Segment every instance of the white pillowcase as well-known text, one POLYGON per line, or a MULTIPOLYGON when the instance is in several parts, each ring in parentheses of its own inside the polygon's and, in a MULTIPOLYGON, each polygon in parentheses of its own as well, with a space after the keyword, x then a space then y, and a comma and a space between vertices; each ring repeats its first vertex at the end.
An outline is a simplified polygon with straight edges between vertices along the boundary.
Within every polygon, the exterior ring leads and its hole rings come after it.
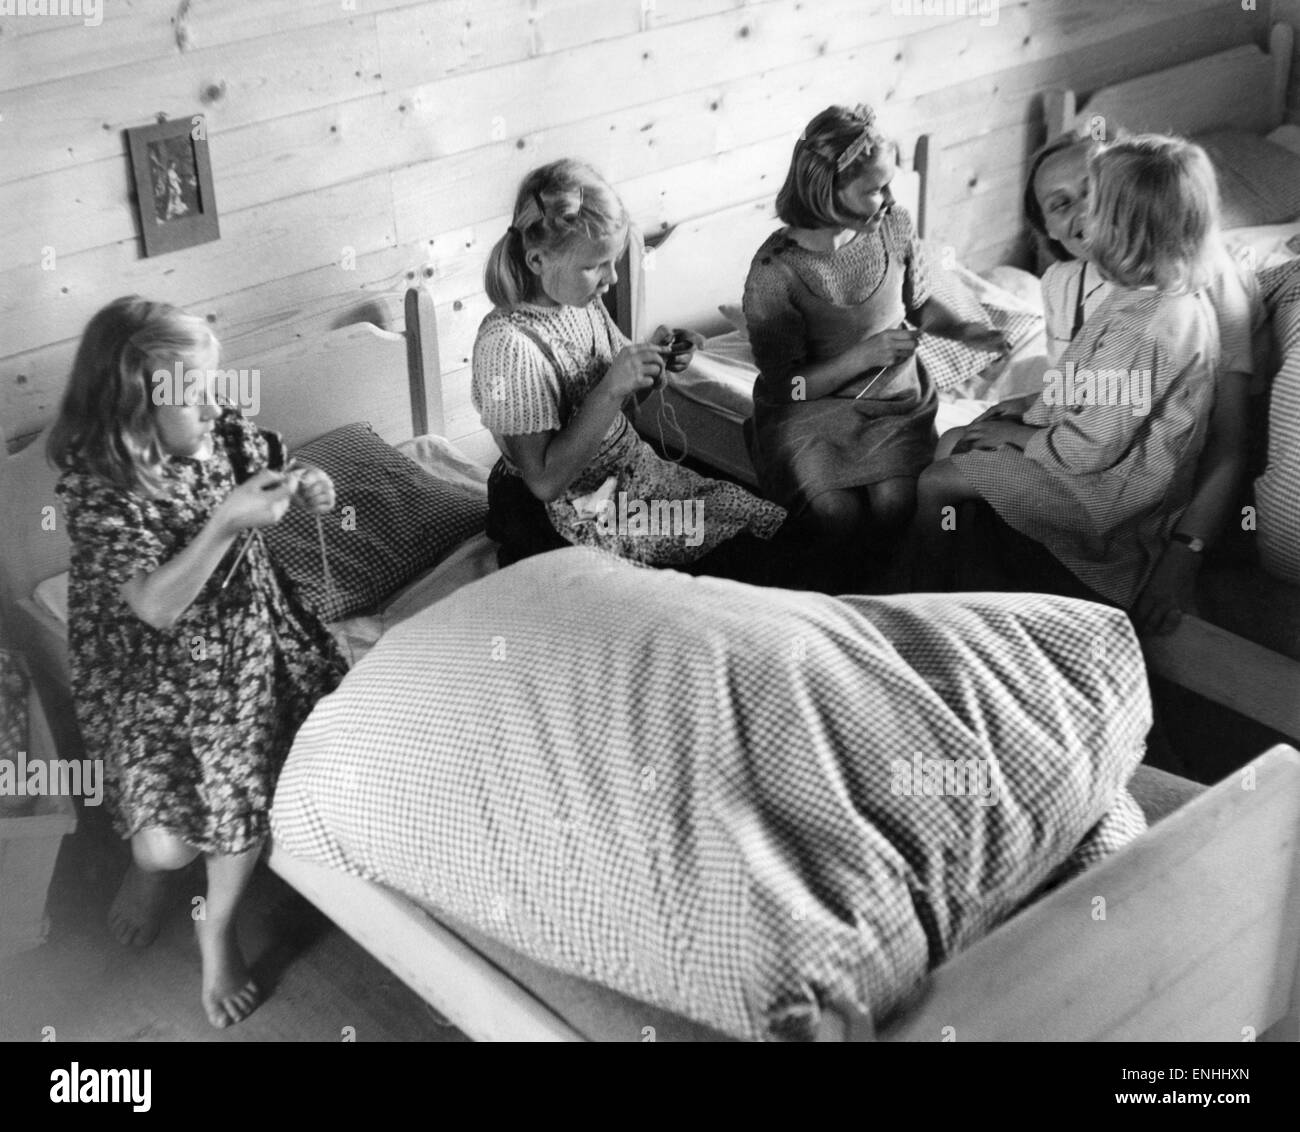
POLYGON ((61 623, 66 625, 68 621, 68 599, 69 573, 65 571, 41 582, 34 590, 33 599, 37 606, 54 617, 61 623))
POLYGON ((1231 254, 1251 270, 1257 272, 1278 266, 1300 255, 1300 219, 1286 223, 1229 229, 1223 233, 1224 242, 1231 254))

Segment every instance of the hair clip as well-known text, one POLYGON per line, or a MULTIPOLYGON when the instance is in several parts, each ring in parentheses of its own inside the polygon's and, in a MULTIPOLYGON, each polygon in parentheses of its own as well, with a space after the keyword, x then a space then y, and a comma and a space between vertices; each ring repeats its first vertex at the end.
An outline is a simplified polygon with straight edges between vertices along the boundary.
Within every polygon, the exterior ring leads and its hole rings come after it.
POLYGON ((535 188, 532 193, 533 198, 544 218, 546 215, 546 206, 542 196, 540 190, 535 188))

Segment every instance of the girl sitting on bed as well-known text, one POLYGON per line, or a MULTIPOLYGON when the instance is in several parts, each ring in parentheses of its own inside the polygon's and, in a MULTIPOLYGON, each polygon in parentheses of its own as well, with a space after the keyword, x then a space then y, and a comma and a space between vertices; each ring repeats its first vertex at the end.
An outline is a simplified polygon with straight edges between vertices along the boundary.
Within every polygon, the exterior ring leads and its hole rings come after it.
POLYGON ((143 947, 157 935, 168 874, 204 857, 208 884, 204 915, 195 921, 202 962, 201 1002, 211 1023, 220 1028, 240 1021, 255 1009, 261 997, 237 944, 235 914, 265 840, 275 780, 294 734, 316 700, 336 687, 345 666, 324 626, 281 586, 256 530, 277 523, 292 502, 319 513, 333 509, 333 482, 319 468, 279 473, 268 470, 268 439, 234 410, 220 410, 190 372, 212 373, 219 350, 206 322, 168 305, 131 297, 116 300, 93 317, 85 331, 47 448, 62 473, 59 484, 72 545, 69 591, 69 656, 78 721, 89 755, 103 760, 116 830, 131 841, 133 862, 110 910, 110 927, 121 942, 143 947), (185 403, 176 403, 172 374, 186 372, 185 403))
POLYGON ((1089 268, 1111 285, 1103 303, 1085 320, 1046 377, 1045 392, 1030 399, 1020 418, 995 415, 946 436, 937 461, 921 475, 918 521, 923 572, 944 559, 956 506, 966 500, 984 499, 1005 523, 1048 552, 1040 587, 1130 607, 1144 587, 1191 497, 1196 465, 1208 429, 1221 350, 1217 315, 1204 289, 1223 268, 1217 225, 1217 186, 1205 151, 1180 139, 1146 135, 1101 146, 1088 160, 1087 211, 1081 234, 1089 268))
MULTIPOLYGON (((1203 551, 1224 529, 1246 478, 1248 398, 1256 370, 1251 336, 1263 320, 1254 273, 1239 271, 1228 258, 1207 289, 1217 315, 1223 356, 1216 379, 1214 405, 1204 452, 1198 464, 1196 488, 1172 540, 1165 545, 1133 609, 1139 628, 1149 631, 1171 631, 1183 610, 1194 611, 1194 589, 1203 551)), ((1064 350, 1114 287, 1088 258, 1082 230, 1088 209, 1088 158, 1095 148, 1093 140, 1068 134, 1049 143, 1032 158, 1023 201, 1027 218, 1058 258, 1044 273, 1042 283, 1049 366, 1056 366, 1064 350)), ((1004 401, 979 419, 1019 420, 1035 397, 1004 401)), ((958 434, 941 438, 939 454, 943 457, 962 437, 958 434)))
POLYGON ((768 238, 755 255, 744 287, 744 310, 759 376, 755 387, 754 413, 745 433, 764 493, 807 521, 828 556, 843 565, 856 557, 870 531, 895 532, 906 525, 914 510, 916 478, 935 452, 936 389, 914 357, 919 330, 962 340, 980 349, 1006 351, 1002 332, 963 322, 929 293, 925 260, 909 215, 894 205, 889 186, 897 168, 897 147, 880 132, 872 109, 830 107, 812 120, 796 144, 787 177, 777 199, 777 213, 786 226, 768 238))
POLYGON ((661 326, 650 343, 629 344, 611 318, 600 298, 617 279, 615 262, 625 247, 629 222, 622 204, 608 184, 588 165, 563 159, 534 170, 521 182, 510 228, 492 250, 485 272, 485 288, 495 307, 480 326, 473 354, 472 401, 504 454, 491 475, 489 485, 489 534, 500 542, 502 566, 539 551, 575 544, 595 546, 646 564, 765 580, 759 568, 770 556, 766 544, 784 523, 785 511, 735 485, 709 479, 659 458, 632 428, 622 409, 628 397, 651 390, 666 377, 665 347, 672 335, 661 326))

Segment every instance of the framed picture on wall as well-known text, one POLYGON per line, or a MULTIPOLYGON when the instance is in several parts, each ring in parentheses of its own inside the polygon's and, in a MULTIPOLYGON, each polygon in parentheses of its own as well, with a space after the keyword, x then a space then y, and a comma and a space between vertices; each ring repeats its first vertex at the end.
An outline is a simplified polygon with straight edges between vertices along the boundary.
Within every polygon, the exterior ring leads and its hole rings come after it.
POLYGON ((125 130, 134 179, 139 222, 146 258, 218 239, 219 229, 204 117, 198 115, 125 130))

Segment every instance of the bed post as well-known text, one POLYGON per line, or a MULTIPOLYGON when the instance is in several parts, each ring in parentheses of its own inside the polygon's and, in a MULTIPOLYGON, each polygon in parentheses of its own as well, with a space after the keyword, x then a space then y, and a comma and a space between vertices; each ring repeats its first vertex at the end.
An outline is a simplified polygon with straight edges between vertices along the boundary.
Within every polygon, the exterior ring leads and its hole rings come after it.
POLYGON ((445 425, 440 365, 437 348, 436 320, 432 298, 424 288, 416 286, 408 289, 405 295, 404 309, 413 434, 417 436, 432 432, 442 435, 445 425))
POLYGON ((1290 74, 1293 60, 1294 29, 1288 23, 1278 22, 1272 25, 1269 36, 1269 54, 1273 63, 1272 116, 1270 128, 1274 128, 1286 121, 1290 74))
POLYGON ((1057 136, 1074 130, 1074 120, 1077 112, 1075 92, 1071 89, 1049 89, 1042 94, 1043 110, 1046 129, 1046 140, 1050 141, 1057 136))
POLYGON ((646 248, 638 227, 634 224, 629 226, 629 236, 623 253, 619 258, 616 265, 618 281, 604 297, 605 304, 619 329, 630 341, 634 341, 639 330, 644 308, 644 288, 643 271, 645 267, 646 248))
POLYGON ((930 135, 922 134, 917 138, 913 155, 913 170, 919 180, 917 206, 916 229, 918 237, 926 238, 930 209, 929 196, 932 190, 930 183, 930 135))

